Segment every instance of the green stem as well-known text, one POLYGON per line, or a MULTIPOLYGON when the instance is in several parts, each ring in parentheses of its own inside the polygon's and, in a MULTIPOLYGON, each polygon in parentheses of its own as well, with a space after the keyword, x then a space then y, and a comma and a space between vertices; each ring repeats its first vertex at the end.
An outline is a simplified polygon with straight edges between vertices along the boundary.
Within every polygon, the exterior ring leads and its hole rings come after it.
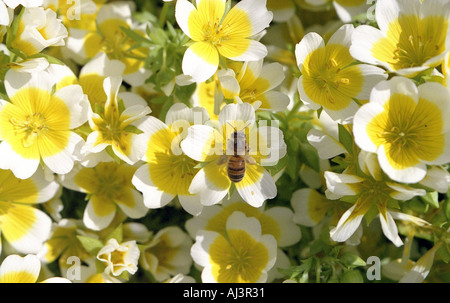
POLYGON ((167 18, 168 10, 169 12, 169 6, 172 4, 169 2, 164 2, 164 4, 161 12, 160 15, 159 19, 158 24, 160 28, 163 28, 167 18))

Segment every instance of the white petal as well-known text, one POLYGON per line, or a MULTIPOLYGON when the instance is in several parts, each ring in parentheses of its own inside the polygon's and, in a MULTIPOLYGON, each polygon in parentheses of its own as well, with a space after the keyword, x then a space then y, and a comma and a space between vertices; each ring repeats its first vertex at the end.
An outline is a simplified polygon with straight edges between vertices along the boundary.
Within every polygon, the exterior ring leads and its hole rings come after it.
POLYGON ((80 154, 81 149, 84 144, 83 140, 80 136, 73 132, 71 132, 68 143, 64 150, 57 154, 48 157, 42 158, 43 161, 49 169, 55 173, 60 174, 65 174, 69 172, 73 168, 74 164, 74 160, 79 160, 81 152, 80 154))
POLYGON ((327 44, 337 44, 342 45, 350 48, 352 35, 355 28, 352 24, 346 24, 342 26, 330 37, 330 38, 327 44))
POLYGON ((381 212, 379 215, 382 229, 384 234, 394 245, 398 247, 402 245, 403 245, 403 243, 398 234, 398 230, 396 224, 391 215, 389 211, 388 211, 383 215, 381 212))
POLYGON ((50 235, 52 220, 47 214, 40 210, 29 206, 18 206, 8 211, 8 217, 4 219, 2 228, 3 235, 5 238, 13 248, 22 253, 26 253, 37 254, 41 248, 44 241, 48 240, 50 235), (15 238, 10 238, 8 230, 14 229, 16 235, 18 233, 22 235, 19 239, 15 238))
POLYGON ((355 142, 362 150, 375 153, 379 149, 374 143, 367 133, 367 126, 377 115, 385 110, 383 106, 374 102, 369 102, 371 103, 364 104, 356 113, 353 119, 353 128, 354 138, 355 142))
POLYGON ((144 165, 138 168, 134 175, 132 179, 132 184, 143 194, 144 202, 145 206, 151 209, 160 208, 164 206, 173 200, 174 196, 170 194, 164 192, 160 190, 155 186, 150 177, 148 164, 144 164, 144 165))
POLYGON ((196 9, 193 4, 186 0, 181 0, 176 2, 175 13, 176 20, 179 26, 182 30, 187 36, 191 37, 189 30, 188 21, 190 16, 192 12, 196 10, 196 9))
POLYGON ((90 106, 87 96, 83 92, 81 86, 77 85, 70 85, 60 89, 56 91, 54 95, 63 101, 67 106, 70 112, 70 124, 69 128, 73 129, 78 127, 85 123, 88 119, 88 113, 90 106))
MULTIPOLYGON (((269 199, 273 199, 277 194, 277 188, 274 180, 272 176, 264 169, 263 175, 257 180, 252 180, 246 183, 245 186, 241 186, 241 182, 236 185, 236 189, 244 200, 248 203, 254 207, 261 207, 264 202, 269 199)), ((250 174, 247 172, 245 178, 250 174)))
POLYGON ((36 171, 39 165, 39 159, 26 159, 17 154, 11 147, 7 141, 0 142, 0 169, 10 169, 16 177, 22 179, 26 179, 32 176, 36 171))
POLYGON ((296 45, 295 49, 295 53, 297 64, 302 71, 302 67, 304 60, 308 57, 310 53, 317 49, 321 47, 325 47, 325 43, 322 37, 318 34, 314 32, 305 35, 300 42, 296 45))
POLYGON ((242 0, 235 5, 232 9, 239 9, 245 11, 250 19, 252 26, 252 31, 250 37, 260 32, 269 26, 273 18, 273 13, 267 10, 266 5, 267 0, 242 0))
POLYGON ((417 165, 401 169, 394 168, 390 163, 388 159, 383 145, 379 147, 377 154, 380 166, 385 173, 393 180, 398 182, 407 183, 415 183, 421 181, 425 177, 427 169, 425 164, 419 162, 417 165))
POLYGON ((247 124, 252 125, 255 121, 255 111, 251 104, 247 103, 240 104, 229 104, 223 107, 219 115, 219 122, 221 126, 227 125, 228 122, 237 121, 241 121, 247 124))
POLYGON ((134 189, 131 190, 133 198, 133 201, 128 202, 132 202, 133 206, 131 208, 128 204, 120 203, 116 202, 120 209, 130 218, 131 218, 135 219, 144 217, 148 211, 148 207, 147 209, 143 202, 143 197, 140 192, 139 192, 134 189))
POLYGON ((207 178, 203 169, 200 169, 194 177, 189 188, 189 192, 192 194, 200 194, 200 201, 202 205, 208 206, 213 205, 218 203, 226 196, 228 192, 228 188, 220 188, 216 186, 207 178))
POLYGON ((348 221, 346 220, 349 218, 356 206, 355 204, 343 214, 338 223, 336 228, 335 228, 330 231, 330 236, 334 241, 339 242, 344 242, 348 240, 355 232, 360 225, 361 222, 364 215, 359 215, 353 218, 352 220, 348 221))
MULTIPOLYGON (((35 279, 35 283, 39 276, 40 271, 41 267, 41 264, 38 258, 34 255, 30 254, 23 257, 15 254, 11 254, 4 259, 1 265, 0 270, 0 280, 3 280, 7 275, 11 277, 10 275, 15 276, 18 278, 21 277, 16 275, 19 273, 26 273, 35 279)), ((14 283, 19 283, 23 281, 3 281, 5 282, 14 283)), ((26 281, 30 283, 32 281, 26 281)))
POLYGON ((350 195, 354 195, 358 194, 355 189, 347 184, 355 184, 364 181, 364 179, 359 177, 355 175, 344 174, 340 174, 329 171, 325 171, 324 176, 326 181, 327 189, 335 194, 343 196, 350 195))
POLYGON ((198 195, 178 195, 178 198, 181 205, 185 211, 194 216, 197 216, 201 214, 203 209, 203 206, 200 201, 200 196, 198 195))
POLYGON ((197 82, 203 82, 207 80, 214 75, 217 70, 219 61, 219 55, 216 49, 207 42, 196 42, 187 49, 183 57, 182 66, 183 74, 191 76, 197 82), (211 58, 211 61, 206 61, 205 58, 211 58), (205 57, 201 57, 197 52, 203 55, 205 57))
POLYGON ((109 225, 112 221, 116 213, 117 212, 113 211, 107 214, 103 214, 102 216, 99 216, 95 211, 92 201, 89 201, 86 206, 83 217, 83 223, 87 228, 98 231, 103 229, 109 226, 109 225))
POLYGON ((308 133, 307 137, 308 141, 318 152, 319 157, 322 159, 330 159, 340 154, 348 153, 339 141, 328 135, 319 130, 312 128, 308 133))

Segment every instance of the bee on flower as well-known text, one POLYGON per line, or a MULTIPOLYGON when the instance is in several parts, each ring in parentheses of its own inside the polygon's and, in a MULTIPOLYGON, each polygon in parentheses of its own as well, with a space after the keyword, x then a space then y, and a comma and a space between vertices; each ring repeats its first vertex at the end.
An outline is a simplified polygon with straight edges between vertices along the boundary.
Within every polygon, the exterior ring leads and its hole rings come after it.
POLYGON ((255 126, 255 109, 248 103, 241 104, 229 104, 223 107, 219 115, 219 121, 217 129, 208 125, 194 125, 189 128, 187 136, 181 143, 181 147, 184 153, 194 160, 203 163, 201 168, 194 177, 189 187, 189 192, 199 194, 202 205, 211 205, 219 203, 229 191, 233 183, 241 196, 246 202, 255 207, 260 207, 265 200, 275 198, 277 191, 274 179, 264 167, 276 164, 286 153, 286 147, 281 130, 273 126, 255 126))

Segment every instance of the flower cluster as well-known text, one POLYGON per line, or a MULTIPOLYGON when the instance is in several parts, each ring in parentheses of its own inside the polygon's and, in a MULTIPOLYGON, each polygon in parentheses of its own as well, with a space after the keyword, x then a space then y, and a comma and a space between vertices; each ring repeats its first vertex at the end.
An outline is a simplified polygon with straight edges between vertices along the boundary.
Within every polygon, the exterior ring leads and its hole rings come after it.
POLYGON ((370 282, 366 260, 375 257, 383 262, 375 279, 391 282, 449 281, 444 269, 450 261, 450 95, 450 3, 445 0, 379 0, 372 4, 362 0, 172 0, 157 1, 59 0, 0 0, 0 257, 0 282, 184 283, 339 282, 370 282))

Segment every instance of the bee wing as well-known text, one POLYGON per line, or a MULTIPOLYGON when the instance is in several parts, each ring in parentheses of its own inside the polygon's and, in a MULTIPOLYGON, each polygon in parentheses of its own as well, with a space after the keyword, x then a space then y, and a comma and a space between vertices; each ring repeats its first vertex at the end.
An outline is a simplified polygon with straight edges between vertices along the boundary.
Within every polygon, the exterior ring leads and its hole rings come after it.
POLYGON ((257 163, 255 159, 254 158, 250 156, 246 156, 245 159, 246 163, 251 164, 249 165, 253 165, 257 163))
POLYGON ((220 156, 216 163, 218 164, 216 165, 221 165, 227 162, 230 156, 225 155, 221 155, 223 156, 220 156))

